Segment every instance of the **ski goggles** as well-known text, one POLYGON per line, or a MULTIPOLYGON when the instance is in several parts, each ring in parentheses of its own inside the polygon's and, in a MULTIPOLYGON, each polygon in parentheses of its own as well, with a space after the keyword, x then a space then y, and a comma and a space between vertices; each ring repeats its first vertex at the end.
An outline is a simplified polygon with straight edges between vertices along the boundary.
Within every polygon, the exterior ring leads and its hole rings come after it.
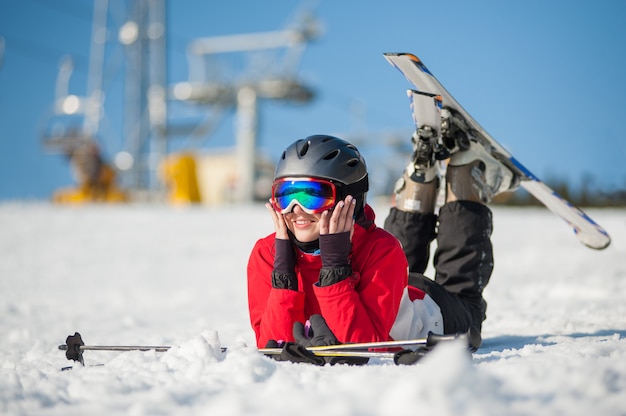
POLYGON ((274 181, 272 188, 272 204, 274 209, 279 213, 283 214, 291 212, 296 204, 300 206, 304 211, 310 214, 320 213, 334 207, 337 201, 338 193, 337 186, 330 180, 307 177, 300 178, 281 178, 274 181))

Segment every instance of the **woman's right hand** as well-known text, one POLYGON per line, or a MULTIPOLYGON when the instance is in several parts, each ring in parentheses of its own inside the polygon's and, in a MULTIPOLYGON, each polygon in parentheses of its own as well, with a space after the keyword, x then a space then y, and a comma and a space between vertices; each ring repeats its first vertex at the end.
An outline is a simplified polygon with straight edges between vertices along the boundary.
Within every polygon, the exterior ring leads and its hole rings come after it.
POLYGON ((278 212, 274 209, 270 198, 270 202, 265 204, 266 208, 270 211, 271 216, 275 226, 276 238, 285 240, 289 240, 289 237, 285 220, 284 215, 278 212))

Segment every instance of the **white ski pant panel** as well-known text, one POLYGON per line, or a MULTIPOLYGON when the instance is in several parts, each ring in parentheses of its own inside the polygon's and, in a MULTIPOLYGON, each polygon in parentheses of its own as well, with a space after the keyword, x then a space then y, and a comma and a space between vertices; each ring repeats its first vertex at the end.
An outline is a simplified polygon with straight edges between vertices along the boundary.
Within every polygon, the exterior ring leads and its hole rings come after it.
POLYGON ((424 338, 431 332, 438 334, 443 334, 444 330, 443 319, 440 308, 427 293, 423 299, 410 300, 407 288, 405 287, 396 319, 390 333, 391 338, 395 340, 404 340, 424 338))

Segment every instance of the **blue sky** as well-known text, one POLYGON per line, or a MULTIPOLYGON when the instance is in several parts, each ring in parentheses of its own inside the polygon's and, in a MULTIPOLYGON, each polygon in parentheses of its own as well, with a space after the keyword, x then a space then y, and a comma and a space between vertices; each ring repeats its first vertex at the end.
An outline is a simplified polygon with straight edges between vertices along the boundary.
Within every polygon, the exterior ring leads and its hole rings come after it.
MULTIPOLYGON (((593 184, 607 190, 626 189, 626 142, 622 124, 626 110, 626 83, 624 72, 626 57, 626 2, 618 0, 556 1, 535 0, 515 1, 340 1, 320 0, 313 9, 324 28, 323 35, 307 48, 297 73, 318 92, 313 103, 296 107, 267 101, 260 106, 259 146, 273 159, 293 140, 315 133, 330 133, 347 136, 364 131, 371 137, 382 137, 388 131, 411 132, 412 123, 405 91, 410 85, 381 57, 383 52, 412 52, 419 56, 462 105, 524 164, 541 179, 560 178, 579 186, 585 176, 592 175, 593 184)), ((68 163, 61 156, 47 153, 41 145, 41 134, 49 122, 60 58, 70 53, 77 64, 70 82, 70 93, 85 95, 91 30, 92 2, 77 0, 0 0, 0 32, 5 46, 0 65, 0 199, 48 199, 54 190, 73 183, 68 163)), ((198 37, 279 30, 291 21, 300 4, 294 0, 243 1, 176 0, 168 2, 168 84, 185 81, 189 75, 185 44, 198 37)), ((107 128, 102 138, 105 155, 109 158, 122 149, 121 72, 111 79, 107 100, 107 128)), ((234 145, 232 117, 226 119, 212 137, 195 142, 180 138, 171 147, 183 147, 196 142, 209 147, 234 145)), ((401 170, 406 161, 398 158, 379 160, 380 140, 362 144, 374 175, 382 162, 401 170)), ((198 117, 198 110, 178 104, 170 108, 170 118, 198 117)))

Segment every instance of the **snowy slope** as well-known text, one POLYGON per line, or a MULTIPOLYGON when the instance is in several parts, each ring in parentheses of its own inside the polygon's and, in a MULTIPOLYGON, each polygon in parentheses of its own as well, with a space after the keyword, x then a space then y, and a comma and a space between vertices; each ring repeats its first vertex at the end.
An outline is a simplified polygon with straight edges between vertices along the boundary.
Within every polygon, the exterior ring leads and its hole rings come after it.
MULTIPOLYGON (((416 366, 398 367, 381 359, 363 367, 316 367, 275 362, 253 352, 253 335, 247 319, 245 272, 248 253, 257 238, 271 231, 271 221, 262 206, 182 209, 160 206, 136 206, 68 208, 41 204, 3 203, 0 212, 0 414, 53 415, 100 414, 339 415, 447 415, 626 414, 626 210, 597 210, 589 213, 612 234, 613 244, 600 253, 583 247, 554 215, 543 209, 494 209, 496 269, 485 294, 490 306, 483 332, 484 346, 470 359, 460 345, 442 347, 416 366), (174 345, 170 352, 85 352, 86 364, 106 364, 60 372, 60 368, 71 364, 56 347, 78 330, 87 344, 174 345), (221 354, 219 346, 229 346, 228 354, 221 354)), ((377 207, 379 225, 385 218, 387 207, 377 207)))

